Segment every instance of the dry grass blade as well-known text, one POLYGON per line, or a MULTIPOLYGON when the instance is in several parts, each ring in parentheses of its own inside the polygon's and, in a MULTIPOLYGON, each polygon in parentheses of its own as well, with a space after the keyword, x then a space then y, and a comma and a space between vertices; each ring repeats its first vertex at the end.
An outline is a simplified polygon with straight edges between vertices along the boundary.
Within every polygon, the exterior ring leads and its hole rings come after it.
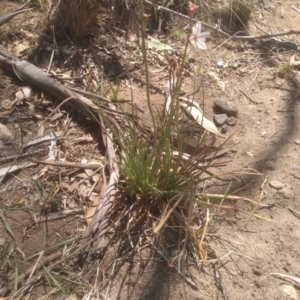
MULTIPOLYGON (((96 236, 96 240, 94 243, 94 248, 92 252, 97 252, 102 249, 106 246, 108 242, 104 234, 108 231, 109 220, 112 213, 112 208, 115 201, 117 190, 117 186, 119 178, 119 169, 116 163, 116 155, 112 140, 113 140, 113 134, 108 130, 102 131, 102 135, 103 141, 106 147, 106 163, 109 169, 109 179, 107 184, 106 181, 105 176, 103 176, 103 183, 100 196, 100 202, 96 211, 88 228, 86 232, 86 237, 93 240, 96 236)), ((105 128, 105 126, 101 116, 99 116, 102 123, 102 127, 105 128)))
POLYGON ((300 277, 293 276, 279 273, 271 273, 270 275, 273 277, 289 282, 294 284, 298 286, 299 288, 300 286, 300 277))
MULTIPOLYGON (((177 200, 170 210, 169 210, 165 216, 162 216, 162 217, 159 223, 155 228, 153 231, 154 234, 158 234, 159 232, 170 216, 175 209, 182 200, 184 196, 185 195, 180 195, 177 200)), ((172 200, 171 198, 170 203, 172 200)))

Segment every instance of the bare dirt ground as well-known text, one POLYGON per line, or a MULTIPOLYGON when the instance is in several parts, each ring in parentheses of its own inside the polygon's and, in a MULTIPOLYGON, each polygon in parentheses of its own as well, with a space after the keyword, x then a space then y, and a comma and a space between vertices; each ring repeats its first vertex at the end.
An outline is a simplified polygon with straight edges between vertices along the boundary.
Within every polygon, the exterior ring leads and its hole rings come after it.
MULTIPOLYGON (((300 47, 300 35, 285 35, 269 42, 220 41, 213 37, 208 42, 208 50, 204 52, 191 51, 191 57, 196 60, 190 64, 183 89, 192 93, 195 82, 202 82, 204 91, 204 100, 200 92, 194 99, 200 103, 204 101, 206 116, 213 120, 215 100, 229 100, 238 108, 237 125, 228 127, 227 136, 233 135, 226 145, 230 150, 226 157, 229 161, 225 167, 215 172, 237 169, 252 168, 264 175, 255 177, 239 176, 214 189, 224 193, 231 181, 230 194, 244 186, 238 193, 258 200, 263 190, 261 203, 267 206, 259 208, 245 202, 235 203, 237 207, 249 212, 255 211, 261 218, 257 218, 232 210, 223 212, 214 231, 208 233, 206 239, 207 248, 211 249, 208 260, 199 269, 191 262, 184 273, 197 285, 197 290, 193 288, 158 256, 154 259, 148 248, 141 250, 138 257, 128 258, 113 277, 99 266, 99 271, 109 284, 98 293, 94 293, 90 299, 226 299, 234 300, 245 299, 298 299, 300 295, 300 283, 287 282, 270 275, 276 273, 300 277, 300 219, 291 210, 300 211, 300 120, 300 77, 299 66, 290 67, 291 60, 300 61, 299 51, 276 46, 276 42, 287 41, 300 47), (211 77, 212 72, 218 79, 211 77)), ((50 248, 59 242, 80 235, 86 228, 85 218, 82 212, 84 195, 97 179, 76 191, 78 181, 84 178, 84 171, 77 173, 75 181, 70 170, 47 168, 47 176, 35 177, 42 172, 34 168, 28 168, 6 178, 0 186, 1 213, 4 213, 0 227, 0 236, 3 249, 15 244, 17 248, 16 256, 20 274, 33 265, 36 258, 28 259, 43 249, 50 248), (77 208, 76 213, 67 217, 47 220, 47 216, 58 215, 61 210, 77 208), (63 183, 67 192, 56 195, 57 186, 63 183), (20 208, 25 203, 26 209, 20 208), (10 229, 5 228, 6 222, 10 229), (57 172, 60 178, 58 183, 57 172)), ((90 161, 104 161, 101 149, 101 137, 93 123, 81 118, 73 111, 63 110, 68 116, 56 122, 46 122, 43 135, 48 134, 51 129, 63 131, 68 122, 68 133, 60 147, 60 152, 66 160, 77 162, 83 157, 90 161)), ((31 99, 21 102, 12 113, 6 115, 0 110, 0 121, 24 144, 38 136, 38 127, 55 107, 55 101, 33 88, 31 99), (36 102, 43 97, 44 101, 36 102)), ((300 0, 287 1, 270 1, 268 9, 259 8, 253 15, 248 29, 252 36, 300 29, 300 0)), ((131 100, 131 86, 133 86, 133 101, 141 109, 143 118, 149 119, 143 80, 143 70, 134 67, 131 73, 132 82, 120 76, 119 99, 131 100)), ((150 69, 154 71, 151 76, 153 108, 163 109, 164 98, 162 92, 168 76, 163 72, 155 72, 163 67, 161 58, 151 54, 150 69)), ((20 87, 28 85, 0 69, 0 104, 7 99, 13 100, 20 87)), ((80 288, 69 292, 69 297, 51 295, 49 287, 30 290, 30 299, 88 299, 87 288, 80 288)), ((1 168, 12 164, 3 159, 18 154, 18 149, 12 145, 3 145, 0 154, 1 168)), ((14 30, 12 39, 21 43, 26 39, 23 34, 15 36, 21 20, 17 18, 8 23, 14 30)), ((0 12, 18 9, 19 2, 1 1, 0 12)), ((40 150, 33 157, 42 159, 49 152, 46 144, 31 150, 40 150)), ((122 64, 111 64, 110 75, 114 76, 121 72, 122 64)), ((135 67, 140 61, 128 51, 125 56, 135 67)), ((66 266, 63 276, 72 280, 74 268, 66 266)), ((182 42, 170 39, 169 44, 174 48, 183 49, 182 42)), ((15 266, 1 268, 1 277, 5 280, 5 273, 15 266)), ((29 158, 22 158, 18 163, 27 162, 29 158)), ((20 16, 24 22, 29 16, 20 16)), ((94 285, 94 281, 85 283, 90 286, 94 285)))

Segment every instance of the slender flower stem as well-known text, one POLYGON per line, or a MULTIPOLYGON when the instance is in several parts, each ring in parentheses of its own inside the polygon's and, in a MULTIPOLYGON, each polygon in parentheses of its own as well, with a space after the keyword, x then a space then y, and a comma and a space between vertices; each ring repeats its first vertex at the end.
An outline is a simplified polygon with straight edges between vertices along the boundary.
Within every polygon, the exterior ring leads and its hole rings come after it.
POLYGON ((146 40, 145 32, 146 28, 146 24, 144 8, 143 0, 141 0, 139 1, 141 13, 141 32, 142 46, 142 50, 144 63, 145 71, 146 91, 147 102, 151 116, 153 124, 153 127, 156 128, 155 125, 155 119, 151 105, 150 92, 150 86, 149 73, 147 57, 147 52, 145 40, 146 40))

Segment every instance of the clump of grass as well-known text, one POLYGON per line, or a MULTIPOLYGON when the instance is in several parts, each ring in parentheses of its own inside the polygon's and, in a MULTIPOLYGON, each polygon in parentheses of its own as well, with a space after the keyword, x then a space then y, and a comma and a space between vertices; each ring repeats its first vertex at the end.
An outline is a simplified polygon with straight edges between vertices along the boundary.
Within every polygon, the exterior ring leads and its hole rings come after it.
POLYGON ((20 0, 24 3, 28 3, 30 6, 34 6, 44 8, 46 5, 48 0, 31 0, 30 2, 26 0, 20 0))
POLYGON ((230 12, 231 16, 230 21, 231 27, 236 28, 247 29, 249 21, 250 21, 251 15, 252 10, 251 3, 249 5, 249 1, 241 0, 232 0, 230 4, 230 12))
POLYGON ((172 30, 171 35, 175 40, 183 41, 182 42, 186 40, 187 35, 183 30, 178 27, 174 27, 172 30))
POLYGON ((284 77, 293 73, 293 66, 292 68, 291 64, 287 63, 288 64, 285 64, 279 68, 278 72, 278 76, 280 77, 284 77))
POLYGON ((51 1, 48 0, 48 2, 46 6, 49 22, 48 26, 53 25, 58 35, 63 32, 73 39, 81 39, 93 33, 98 31, 100 22, 100 18, 104 18, 102 11, 101 1, 95 0, 62 0, 58 1, 56 6, 53 6, 51 1))
POLYGON ((252 1, 238 0, 230 0, 230 1, 227 7, 223 8, 221 12, 220 13, 222 25, 226 27, 228 32, 234 33, 239 31, 243 32, 247 32, 250 19, 251 19, 251 14, 253 10, 253 5, 252 1))
MULTIPOLYGON (((188 47, 192 30, 187 35, 185 49, 180 62, 173 54, 168 58, 169 66, 169 79, 166 85, 166 96, 165 109, 161 111, 154 109, 151 102, 150 85, 150 78, 148 70, 148 64, 147 49, 145 44, 148 15, 143 14, 143 2, 139 0, 141 9, 141 47, 144 60, 146 95, 150 118, 147 122, 140 120, 133 109, 130 117, 124 113, 126 125, 121 130, 109 117, 102 115, 109 129, 113 131, 115 145, 118 145, 119 151, 118 165, 120 170, 121 178, 119 189, 122 195, 120 205, 126 205, 125 199, 129 200, 129 208, 126 214, 131 223, 130 228, 138 227, 149 230, 149 224, 159 223, 154 230, 156 234, 165 229, 164 224, 172 224, 179 228, 177 232, 179 236, 186 234, 186 239, 182 251, 187 249, 187 243, 193 242, 195 249, 200 246, 201 250, 197 250, 203 260, 206 256, 202 243, 207 230, 203 230, 200 242, 189 238, 191 231, 190 224, 195 206, 200 208, 199 193, 196 200, 196 192, 201 184, 214 178, 208 170, 216 162, 212 159, 206 161, 207 157, 217 150, 224 146, 215 147, 216 138, 209 134, 205 133, 196 134, 204 120, 196 122, 187 111, 183 111, 179 96, 183 79, 182 75, 186 64, 188 47)), ((208 33, 202 33, 200 26, 193 28, 193 42, 200 49, 207 49, 204 40, 208 33)), ((118 225, 124 227, 124 221, 116 211, 113 218, 119 218, 118 225)), ((199 105, 190 99, 190 104, 199 105)), ((117 101, 116 92, 113 98, 117 101)), ((203 196, 203 202, 208 201, 203 196)), ((114 232, 121 232, 115 228, 114 232)), ((123 209, 118 213, 123 214, 123 209)))

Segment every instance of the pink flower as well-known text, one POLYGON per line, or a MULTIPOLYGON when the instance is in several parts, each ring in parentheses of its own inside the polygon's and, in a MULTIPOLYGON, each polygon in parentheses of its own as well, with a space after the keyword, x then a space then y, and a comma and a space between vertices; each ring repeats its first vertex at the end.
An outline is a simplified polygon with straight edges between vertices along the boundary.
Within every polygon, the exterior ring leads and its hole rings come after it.
POLYGON ((201 34, 201 24, 202 23, 198 22, 192 27, 192 33, 190 39, 191 44, 197 49, 206 50, 207 48, 205 40, 209 35, 209 33, 207 32, 202 32, 201 34))

